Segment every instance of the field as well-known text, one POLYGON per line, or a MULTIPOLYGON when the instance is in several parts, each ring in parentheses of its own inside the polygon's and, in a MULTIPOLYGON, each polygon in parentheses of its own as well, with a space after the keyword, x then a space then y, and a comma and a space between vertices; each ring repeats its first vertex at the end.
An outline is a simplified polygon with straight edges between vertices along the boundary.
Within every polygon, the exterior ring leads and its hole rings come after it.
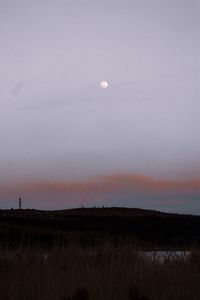
POLYGON ((187 258, 183 258, 166 259, 163 263, 155 258, 151 260, 138 252, 133 247, 113 247, 109 244, 102 247, 88 248, 84 249, 77 246, 73 247, 51 249, 49 252, 27 249, 22 249, 12 253, 2 253, 0 260, 0 282, 1 300, 12 300, 87 300, 91 299, 98 300, 108 300, 112 299, 121 300, 176 300, 180 299, 195 300, 199 299, 200 291, 200 255, 197 251, 187 258))
POLYGON ((15 211, 0 211, 0 300, 112 300, 196 300, 200 299, 200 278, 199 217, 175 215, 134 209, 84 209, 49 212, 29 210, 15 211), (162 250, 191 250, 191 255, 165 259, 161 261, 155 257, 145 257, 144 252, 148 250, 162 250))

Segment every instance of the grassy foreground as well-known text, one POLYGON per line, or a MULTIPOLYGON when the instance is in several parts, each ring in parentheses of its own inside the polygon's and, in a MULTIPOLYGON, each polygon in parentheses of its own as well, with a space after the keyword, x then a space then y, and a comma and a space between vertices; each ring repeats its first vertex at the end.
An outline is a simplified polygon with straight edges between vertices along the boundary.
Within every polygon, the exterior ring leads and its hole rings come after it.
POLYGON ((0 299, 5 300, 113 300, 183 300, 195 300, 200 299, 200 252, 193 252, 191 256, 186 258, 169 259, 162 263, 156 259, 150 260, 135 250, 132 246, 118 247, 108 245, 83 248, 77 245, 64 248, 54 248, 46 251, 22 249, 14 252, 0 252, 0 299))

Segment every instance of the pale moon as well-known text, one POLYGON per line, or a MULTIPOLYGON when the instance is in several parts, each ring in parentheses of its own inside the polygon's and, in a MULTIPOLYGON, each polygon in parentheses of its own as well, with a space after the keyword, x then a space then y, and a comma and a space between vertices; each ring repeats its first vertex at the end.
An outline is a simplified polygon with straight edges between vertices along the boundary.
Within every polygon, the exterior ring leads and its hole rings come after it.
POLYGON ((105 89, 108 88, 109 85, 107 81, 102 81, 100 84, 101 88, 105 89))

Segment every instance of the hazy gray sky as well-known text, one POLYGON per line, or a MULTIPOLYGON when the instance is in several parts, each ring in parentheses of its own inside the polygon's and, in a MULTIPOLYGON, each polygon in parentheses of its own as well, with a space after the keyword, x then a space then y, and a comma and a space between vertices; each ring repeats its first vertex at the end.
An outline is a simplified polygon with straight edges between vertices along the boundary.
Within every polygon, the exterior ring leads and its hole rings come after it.
POLYGON ((0 182, 1 186, 38 181, 77 181, 113 174, 139 174, 156 178, 188 180, 200 177, 200 84, 200 0, 125 0, 121 1, 73 0, 0 0, 0 161, 0 182), (103 80, 108 80, 109 89, 102 89, 98 84, 103 80))

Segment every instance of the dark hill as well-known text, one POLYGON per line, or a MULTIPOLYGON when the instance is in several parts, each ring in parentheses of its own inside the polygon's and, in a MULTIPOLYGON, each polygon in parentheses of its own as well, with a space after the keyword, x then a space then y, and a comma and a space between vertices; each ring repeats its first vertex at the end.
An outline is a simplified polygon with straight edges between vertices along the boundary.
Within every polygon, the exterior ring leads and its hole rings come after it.
MULTIPOLYGON (((18 209, 0 210, 0 217, 3 216, 12 216, 18 217, 16 216, 25 217, 52 217, 79 216, 123 216, 127 217, 144 216, 162 216, 171 215, 168 213, 161 212, 159 211, 151 210, 136 208, 114 207, 104 207, 100 208, 94 207, 92 208, 78 208, 59 210, 46 210, 24 209, 20 210, 18 209)), ((170 214, 173 215, 175 214, 170 214)))
POLYGON ((46 248, 55 242, 61 244, 78 242, 84 245, 104 242, 108 240, 117 243, 121 243, 128 240, 132 243, 137 243, 138 245, 161 246, 185 247, 200 243, 200 216, 183 215, 164 213, 155 211, 131 208, 122 208, 114 207, 112 208, 84 208, 61 210, 51 211, 29 210, 0 210, 0 242, 2 247, 16 247, 17 245, 24 244, 28 246, 34 246, 42 243, 46 248))

